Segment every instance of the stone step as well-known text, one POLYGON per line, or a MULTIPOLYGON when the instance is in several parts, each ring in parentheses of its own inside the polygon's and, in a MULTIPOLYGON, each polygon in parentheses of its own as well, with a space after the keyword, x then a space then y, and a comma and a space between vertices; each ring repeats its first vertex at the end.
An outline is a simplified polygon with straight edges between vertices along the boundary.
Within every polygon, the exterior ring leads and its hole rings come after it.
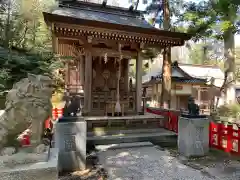
POLYGON ((137 142, 149 141, 152 138, 157 138, 169 136, 176 136, 176 133, 174 132, 163 129, 159 129, 159 131, 150 133, 151 132, 146 133, 142 133, 126 134, 111 135, 93 136, 87 137, 88 142, 92 142, 95 144, 109 144, 120 143, 137 142))
POLYGON ((165 120, 162 116, 148 115, 137 115, 133 116, 127 116, 113 117, 109 116, 95 117, 86 117, 85 119, 87 122, 88 130, 92 130, 91 131, 95 128, 101 128, 99 127, 106 128, 112 127, 114 128, 118 127, 137 128, 142 128, 149 127, 156 128, 161 123, 165 120))
POLYGON ((109 128, 110 130, 103 129, 102 131, 101 127, 99 130, 92 131, 87 133, 88 137, 96 136, 111 135, 128 134, 126 135, 130 134, 134 134, 147 133, 155 133, 162 132, 161 129, 162 128, 153 128, 137 129, 133 129, 131 128, 125 129, 111 130, 111 128, 109 128))
POLYGON ((112 149, 127 148, 145 147, 149 146, 152 147, 155 145, 150 142, 142 141, 144 142, 125 143, 114 144, 106 145, 98 145, 96 146, 96 150, 101 151, 109 150, 112 149))

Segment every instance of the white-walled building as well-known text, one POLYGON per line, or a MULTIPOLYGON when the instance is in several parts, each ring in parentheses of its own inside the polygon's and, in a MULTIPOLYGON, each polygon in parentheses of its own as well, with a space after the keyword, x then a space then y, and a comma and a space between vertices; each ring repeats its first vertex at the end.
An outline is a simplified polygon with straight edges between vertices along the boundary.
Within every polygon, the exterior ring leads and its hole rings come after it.
MULTIPOLYGON (((213 96, 218 96, 219 98, 219 105, 223 104, 223 100, 222 95, 220 95, 218 90, 222 85, 224 81, 224 74, 219 67, 215 66, 198 65, 194 65, 179 63, 173 63, 172 68, 172 90, 171 109, 187 109, 188 98, 191 96, 195 98, 195 102, 199 105, 201 110, 205 112, 210 112, 210 107, 211 101, 213 96), (210 83, 213 77, 214 82, 210 83)), ((147 88, 147 96, 149 100, 149 105, 153 107, 160 107, 161 89, 161 68, 159 68, 158 71, 153 72, 153 71, 149 73, 143 77, 143 86, 147 88)), ((216 97, 214 99, 216 102, 216 97)))

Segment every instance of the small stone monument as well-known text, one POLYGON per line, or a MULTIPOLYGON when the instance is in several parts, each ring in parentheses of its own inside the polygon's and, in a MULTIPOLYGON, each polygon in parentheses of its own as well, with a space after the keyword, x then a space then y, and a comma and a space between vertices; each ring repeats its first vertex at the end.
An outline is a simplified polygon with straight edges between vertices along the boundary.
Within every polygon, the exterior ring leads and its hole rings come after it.
POLYGON ((195 156, 204 156, 209 150, 209 122, 208 118, 204 115, 199 115, 199 108, 197 104, 195 104, 194 100, 191 96, 189 99, 188 106, 188 114, 181 114, 181 115, 178 122, 178 149, 180 154, 186 156, 186 157, 195 156))
POLYGON ((58 149, 50 149, 49 146, 44 145, 42 141, 43 126, 46 119, 51 116, 52 105, 51 102, 51 98, 53 91, 52 80, 47 76, 29 74, 27 78, 25 78, 13 85, 13 88, 8 93, 6 100, 6 107, 4 112, 0 117, 0 180, 17 180, 36 179, 41 180, 45 179, 52 180, 57 180, 57 173, 58 175, 57 166, 58 162, 56 154, 58 149), (30 126, 31 138, 31 145, 27 147, 21 147, 17 139, 20 134, 29 128, 30 126))
POLYGON ((82 116, 70 116, 66 117, 62 116, 59 120, 56 125, 55 133, 54 135, 55 147, 59 149, 59 170, 62 171, 69 171, 84 170, 86 167, 86 154, 87 132, 87 127, 86 122, 82 116))

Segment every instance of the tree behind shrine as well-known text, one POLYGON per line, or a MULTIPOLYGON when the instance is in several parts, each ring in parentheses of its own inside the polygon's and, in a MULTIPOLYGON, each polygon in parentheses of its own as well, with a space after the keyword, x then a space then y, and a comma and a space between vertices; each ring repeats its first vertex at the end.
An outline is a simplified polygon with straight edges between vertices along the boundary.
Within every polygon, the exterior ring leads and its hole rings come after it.
POLYGON ((211 1, 213 0, 206 1, 202 0, 199 2, 190 2, 186 3, 184 7, 185 12, 179 18, 180 22, 185 22, 188 26, 187 33, 190 33, 194 35, 194 40, 196 41, 202 38, 207 38, 205 37, 213 38, 224 41, 225 70, 225 76, 224 83, 222 88, 225 92, 226 96, 225 102, 230 104, 235 102, 235 79, 236 81, 235 72, 235 43, 234 38, 235 34, 239 32, 240 19, 239 18, 239 8, 240 2, 233 0, 225 0, 211 1))

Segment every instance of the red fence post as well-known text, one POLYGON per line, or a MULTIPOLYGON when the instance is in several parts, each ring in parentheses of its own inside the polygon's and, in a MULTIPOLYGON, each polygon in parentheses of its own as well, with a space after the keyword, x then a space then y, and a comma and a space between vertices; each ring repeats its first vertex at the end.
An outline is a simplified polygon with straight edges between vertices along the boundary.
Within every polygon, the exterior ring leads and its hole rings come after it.
POLYGON ((177 112, 172 112, 172 130, 177 133, 178 131, 178 121, 179 113, 177 112))
POLYGON ((222 149, 224 149, 222 145, 222 141, 223 137, 222 139, 223 124, 219 123, 217 123, 217 143, 218 149, 224 150, 222 149))
POLYGON ((226 137, 227 141, 227 145, 226 152, 230 152, 229 153, 232 151, 233 145, 233 126, 231 125, 227 125, 227 132, 226 136, 228 137, 226 137))
POLYGON ((168 129, 168 127, 169 115, 168 111, 164 111, 163 113, 165 118, 166 116, 166 121, 164 123, 164 128, 168 129))
POLYGON ((168 130, 173 131, 173 112, 169 110, 169 125, 168 130))
POLYGON ((240 156, 240 126, 238 126, 238 132, 237 130, 238 137, 237 144, 238 142, 237 147, 237 152, 240 156))
POLYGON ((209 146, 212 147, 213 137, 213 122, 210 122, 209 125, 209 146))
POLYGON ((239 145, 240 135, 239 128, 237 124, 233 124, 235 125, 232 125, 232 147, 231 152, 234 154, 240 155, 238 154, 240 154, 239 151, 239 145), (234 127, 234 126, 238 128, 236 130, 234 127))

